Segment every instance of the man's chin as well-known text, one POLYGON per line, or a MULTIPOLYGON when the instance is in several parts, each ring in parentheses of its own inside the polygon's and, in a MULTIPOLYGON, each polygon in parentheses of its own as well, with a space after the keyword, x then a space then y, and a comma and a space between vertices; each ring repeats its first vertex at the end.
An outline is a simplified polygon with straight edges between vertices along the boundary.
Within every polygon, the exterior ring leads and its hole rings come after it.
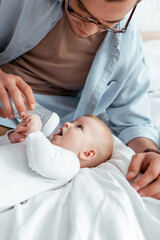
POLYGON ((76 31, 72 30, 72 31, 76 37, 80 38, 81 39, 85 39, 89 37, 89 35, 85 35, 78 31, 76 31))
POLYGON ((74 35, 79 38, 84 39, 89 37, 89 35, 88 35, 82 31, 78 25, 79 24, 75 24, 74 26, 71 24, 70 23, 70 27, 74 35))
POLYGON ((85 39, 89 37, 90 36, 83 36, 80 34, 78 34, 74 33, 76 37, 80 38, 81 39, 85 39))

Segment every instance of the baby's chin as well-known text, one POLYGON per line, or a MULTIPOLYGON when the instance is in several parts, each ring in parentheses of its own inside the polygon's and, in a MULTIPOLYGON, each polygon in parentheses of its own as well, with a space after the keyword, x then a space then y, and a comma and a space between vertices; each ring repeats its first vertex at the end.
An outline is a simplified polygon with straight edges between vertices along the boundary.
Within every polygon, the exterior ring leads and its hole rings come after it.
POLYGON ((58 143, 53 139, 52 138, 51 143, 58 146, 58 143))
POLYGON ((64 149, 65 149, 67 148, 63 147, 61 143, 56 140, 58 139, 53 139, 52 137, 51 142, 51 144, 55 145, 64 149))
POLYGON ((58 146, 58 145, 57 141, 53 138, 51 139, 51 143, 58 146))

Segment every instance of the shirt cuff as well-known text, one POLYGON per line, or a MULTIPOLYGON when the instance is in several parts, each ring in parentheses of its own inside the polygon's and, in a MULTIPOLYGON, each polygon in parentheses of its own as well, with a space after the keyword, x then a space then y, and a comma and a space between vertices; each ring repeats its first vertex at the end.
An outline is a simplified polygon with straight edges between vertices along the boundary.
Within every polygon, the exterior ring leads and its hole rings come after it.
POLYGON ((0 146, 5 145, 11 144, 11 142, 8 137, 8 135, 9 133, 15 131, 13 130, 9 130, 6 134, 0 137, 0 146))
POLYGON ((150 126, 144 126, 138 127, 140 126, 133 126, 135 127, 130 127, 125 129, 121 131, 120 135, 118 137, 126 144, 132 140, 136 138, 141 137, 147 138, 151 140, 156 143, 159 148, 160 141, 159 143, 160 139, 159 138, 159 134, 158 130, 150 126))

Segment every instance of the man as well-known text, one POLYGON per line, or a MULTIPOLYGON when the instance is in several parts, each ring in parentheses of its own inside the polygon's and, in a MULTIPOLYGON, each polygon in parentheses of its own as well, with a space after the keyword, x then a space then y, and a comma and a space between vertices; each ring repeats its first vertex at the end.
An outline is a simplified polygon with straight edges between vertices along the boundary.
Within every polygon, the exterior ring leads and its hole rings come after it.
POLYGON ((76 118, 82 115, 91 113, 97 115, 106 112, 109 118, 109 126, 123 141, 137 153, 132 159, 128 173, 128 179, 134 179, 140 170, 145 172, 140 179, 135 182, 133 186, 141 196, 151 196, 160 200, 160 154, 153 152, 142 152, 146 149, 153 148, 156 152, 159 139, 158 133, 153 127, 150 118, 147 101, 147 92, 149 85, 148 74, 144 59, 139 35, 129 23, 131 19, 138 1, 134 0, 41 0, 34 1, 16 0, 13 5, 11 1, 1 0, 0 11, 0 27, 1 31, 0 40, 0 63, 1 67, 0 76, 0 100, 3 106, 0 110, 1 117, 15 118, 13 112, 9 97, 11 96, 16 106, 20 116, 25 116, 26 110, 22 98, 21 91, 24 95, 30 109, 34 109, 35 105, 35 99, 47 107, 55 111, 65 120, 76 118), (49 107, 53 104, 53 108, 49 107), (73 105, 73 109, 69 107, 73 105))

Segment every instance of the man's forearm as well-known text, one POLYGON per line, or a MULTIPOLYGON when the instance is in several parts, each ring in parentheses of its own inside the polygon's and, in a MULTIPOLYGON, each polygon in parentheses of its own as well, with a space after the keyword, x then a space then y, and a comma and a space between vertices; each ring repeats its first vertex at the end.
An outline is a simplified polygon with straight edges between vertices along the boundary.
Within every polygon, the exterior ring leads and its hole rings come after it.
POLYGON ((157 145, 156 144, 156 143, 151 140, 147 138, 141 137, 137 138, 136 138, 130 141, 127 145, 129 147, 133 149, 136 153, 140 153, 144 151, 145 149, 150 148, 158 149, 157 145))

